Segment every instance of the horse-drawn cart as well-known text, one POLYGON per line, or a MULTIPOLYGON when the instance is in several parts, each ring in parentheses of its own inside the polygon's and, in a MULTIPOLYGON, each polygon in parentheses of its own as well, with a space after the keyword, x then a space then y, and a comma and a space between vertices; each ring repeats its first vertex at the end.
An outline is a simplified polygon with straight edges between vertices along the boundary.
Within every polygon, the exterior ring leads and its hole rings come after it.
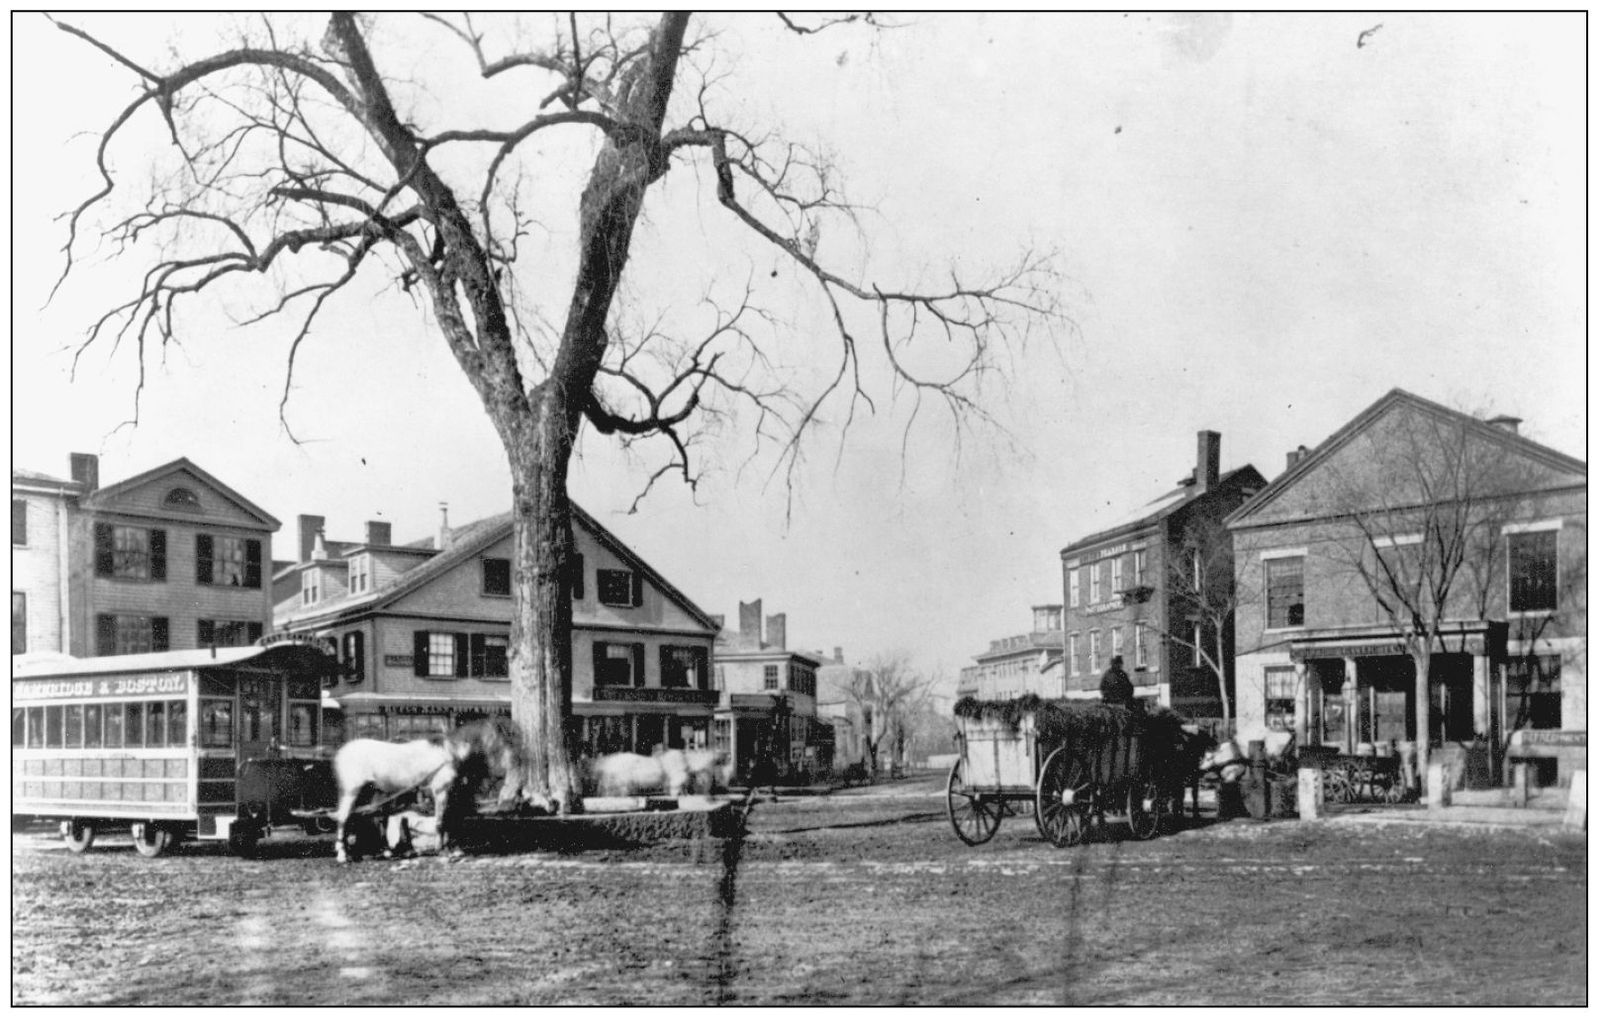
POLYGON ((1183 787, 1190 781, 1207 739, 1185 729, 1181 719, 1163 708, 1111 706, 1089 701, 1049 700, 1028 696, 1009 701, 960 700, 955 706, 960 752, 947 781, 947 811, 955 833, 966 844, 979 845, 993 838, 1006 815, 1029 803, 1042 837, 1061 848, 1081 842, 1095 822, 1102 827, 1110 818, 1126 824, 1135 839, 1152 838, 1179 812, 1183 787))

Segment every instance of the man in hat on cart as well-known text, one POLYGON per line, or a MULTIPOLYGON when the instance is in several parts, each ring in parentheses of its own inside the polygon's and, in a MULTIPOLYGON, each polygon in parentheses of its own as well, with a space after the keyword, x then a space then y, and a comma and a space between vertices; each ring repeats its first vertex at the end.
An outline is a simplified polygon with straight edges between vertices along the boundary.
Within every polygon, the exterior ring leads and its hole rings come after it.
POLYGON ((1123 667, 1123 659, 1121 655, 1114 655, 1111 659, 1109 667, 1102 676, 1100 683, 1101 700, 1106 704, 1133 708, 1135 695, 1133 686, 1123 667))

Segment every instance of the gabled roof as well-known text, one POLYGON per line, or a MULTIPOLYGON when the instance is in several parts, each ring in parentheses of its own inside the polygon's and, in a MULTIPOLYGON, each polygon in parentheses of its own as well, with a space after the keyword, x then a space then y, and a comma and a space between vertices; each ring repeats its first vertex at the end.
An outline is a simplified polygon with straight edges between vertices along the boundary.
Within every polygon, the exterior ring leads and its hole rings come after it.
MULTIPOLYGON (((513 533, 513 514, 509 511, 452 529, 449 548, 398 576, 394 581, 375 590, 354 596, 348 595, 316 606, 304 612, 294 612, 291 617, 297 621, 329 615, 345 614, 357 609, 372 610, 381 608, 424 586, 513 533)), ((622 561, 643 575, 644 579, 663 591, 670 600, 689 613, 698 623, 711 630, 718 628, 711 618, 665 578, 576 504, 571 506, 575 522, 622 561)), ((411 546, 397 546, 411 551, 411 546)))
POLYGON ((240 509, 275 531, 281 525, 280 521, 186 458, 181 458, 90 493, 81 500, 82 507, 88 509, 111 509, 110 502, 139 486, 152 482, 171 474, 187 471, 231 501, 240 509))
POLYGON ((1098 545, 1118 536, 1147 529, 1158 524, 1173 514, 1204 496, 1233 485, 1240 485, 1250 481, 1264 484, 1264 477, 1251 465, 1245 465, 1222 474, 1216 485, 1206 489, 1194 484, 1183 484, 1148 503, 1132 517, 1123 522, 1074 541, 1061 550, 1061 556, 1092 546, 1098 545))
POLYGON ((1396 387, 1380 398, 1318 445, 1253 497, 1226 516, 1223 522, 1229 527, 1245 524, 1249 518, 1275 500, 1292 485, 1323 464, 1395 408, 1405 407, 1467 428, 1469 433, 1493 442, 1554 469, 1586 474, 1586 462, 1536 442, 1515 432, 1396 387))

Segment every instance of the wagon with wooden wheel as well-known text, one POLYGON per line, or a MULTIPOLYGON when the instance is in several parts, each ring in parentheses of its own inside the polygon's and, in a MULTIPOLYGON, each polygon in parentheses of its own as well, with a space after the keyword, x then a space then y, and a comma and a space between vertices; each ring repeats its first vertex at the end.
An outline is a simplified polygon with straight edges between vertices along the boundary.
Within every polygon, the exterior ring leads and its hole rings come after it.
POLYGON ((946 800, 950 823, 960 839, 973 846, 994 837, 1005 815, 1029 807, 1043 838, 1062 848, 1082 841, 1094 825, 1105 826, 1111 818, 1125 824, 1134 838, 1151 839, 1179 811, 1182 793, 1208 740, 1185 728, 1181 718, 1162 708, 1125 708, 1088 701, 1048 700, 1030 696, 1007 701, 960 700, 955 706, 960 753, 949 775, 946 800))

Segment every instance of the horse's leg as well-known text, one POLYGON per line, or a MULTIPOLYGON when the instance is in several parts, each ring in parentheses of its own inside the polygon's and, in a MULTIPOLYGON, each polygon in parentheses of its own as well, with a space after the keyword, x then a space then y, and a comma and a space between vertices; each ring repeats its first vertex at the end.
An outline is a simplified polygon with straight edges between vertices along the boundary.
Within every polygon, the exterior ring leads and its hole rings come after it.
POLYGON ((336 861, 343 863, 348 861, 345 836, 346 832, 346 822, 355 804, 361 789, 352 790, 342 790, 336 810, 336 861))

